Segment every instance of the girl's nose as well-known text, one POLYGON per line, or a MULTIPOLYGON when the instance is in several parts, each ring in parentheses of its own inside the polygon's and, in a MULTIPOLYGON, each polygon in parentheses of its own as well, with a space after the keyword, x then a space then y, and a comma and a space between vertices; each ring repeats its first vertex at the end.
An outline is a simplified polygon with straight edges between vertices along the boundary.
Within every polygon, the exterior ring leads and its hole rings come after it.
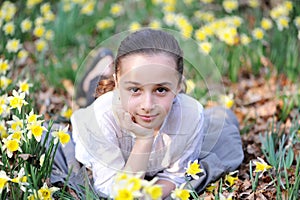
POLYGON ((142 99, 141 105, 141 109, 147 112, 149 112, 154 108, 154 104, 153 97, 151 94, 146 93, 142 99))

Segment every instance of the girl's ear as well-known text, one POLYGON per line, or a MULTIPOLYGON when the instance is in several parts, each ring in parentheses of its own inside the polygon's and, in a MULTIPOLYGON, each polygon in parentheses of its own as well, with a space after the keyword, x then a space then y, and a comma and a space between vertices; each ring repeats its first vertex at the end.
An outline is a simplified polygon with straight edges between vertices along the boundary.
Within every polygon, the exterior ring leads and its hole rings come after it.
POLYGON ((115 87, 119 88, 117 87, 119 87, 116 75, 114 72, 113 76, 115 84, 115 87))

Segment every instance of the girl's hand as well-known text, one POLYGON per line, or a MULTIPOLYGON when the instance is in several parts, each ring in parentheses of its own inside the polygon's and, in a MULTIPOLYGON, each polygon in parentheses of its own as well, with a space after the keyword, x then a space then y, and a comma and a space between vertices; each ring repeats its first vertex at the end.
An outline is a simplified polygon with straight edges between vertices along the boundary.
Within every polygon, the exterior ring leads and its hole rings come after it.
POLYGON ((154 131, 155 130, 146 128, 138 124, 133 121, 134 120, 129 112, 125 111, 124 109, 119 107, 115 109, 115 114, 118 119, 119 125, 122 126, 120 127, 129 131, 135 136, 138 138, 142 138, 153 137, 154 135, 154 131))

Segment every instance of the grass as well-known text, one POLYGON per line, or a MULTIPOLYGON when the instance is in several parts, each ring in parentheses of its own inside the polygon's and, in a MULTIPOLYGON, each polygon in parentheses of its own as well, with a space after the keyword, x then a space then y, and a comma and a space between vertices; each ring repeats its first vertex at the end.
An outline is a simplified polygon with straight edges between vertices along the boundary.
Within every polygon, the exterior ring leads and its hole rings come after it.
MULTIPOLYGON (((242 78, 241 73, 245 71, 257 78, 263 72, 264 79, 270 79, 273 74, 284 74, 288 79, 288 84, 295 84, 299 81, 300 67, 300 53, 299 25, 294 21, 300 14, 300 8, 296 2, 286 1, 268 7, 261 5, 254 7, 244 4, 231 12, 226 12, 221 0, 216 0, 212 3, 203 3, 203 1, 128 1, 62 1, 49 1, 35 4, 30 7, 29 3, 34 1, 8 1, 0 3, 1 10, 0 21, 0 71, 1 75, 0 90, 0 124, 2 160, 0 182, 0 196, 4 199, 26 199, 30 194, 42 198, 38 192, 44 190, 50 191, 50 195, 59 195, 63 199, 72 198, 65 188, 56 193, 44 186, 50 175, 53 157, 58 146, 54 139, 50 142, 50 148, 38 140, 38 133, 31 138, 26 138, 32 125, 28 117, 33 109, 37 115, 37 110, 44 106, 52 106, 50 97, 40 104, 39 94, 47 87, 53 87, 57 91, 65 90, 61 82, 67 78, 74 83, 89 52, 100 44, 115 51, 123 35, 133 31, 132 22, 136 22, 142 27, 148 26, 156 19, 161 27, 175 35, 185 53, 185 75, 187 80, 191 80, 196 86, 190 94, 205 105, 219 101, 221 95, 226 95, 229 91, 223 80, 228 77, 230 83, 238 83, 242 78), (259 39, 252 34, 253 29, 259 27, 262 17, 270 18, 274 26, 269 30, 265 30, 263 38, 259 39), (40 37, 33 32, 39 23, 47 30, 53 31, 53 37, 47 37, 45 32, 40 37), (289 17, 289 25, 281 30, 278 25, 280 16, 289 17), (21 24, 26 17, 32 21, 32 27, 27 31, 22 31, 21 24), (109 17, 114 23, 110 26, 99 28, 98 23, 109 17), (12 98, 28 102, 27 106, 23 101, 20 111, 13 105, 12 98), (205 54, 198 46, 205 41, 212 46, 205 54), (7 42, 12 39, 18 39, 20 45, 8 47, 7 42), (270 15, 280 6, 285 11, 276 17, 270 15), (27 79, 28 89, 23 89, 16 82, 27 79), (12 123, 17 121, 13 116, 17 116, 23 126, 14 129, 12 123), (5 27, 9 22, 13 22, 15 30, 11 34, 5 27), (36 43, 40 39, 45 40, 45 47, 38 50, 36 43), (41 160, 42 155, 46 155, 45 166, 31 160, 41 160), (196 36, 196 32, 200 29, 204 31, 205 39, 196 36), (249 44, 242 41, 242 34, 248 35, 249 44), (24 49, 29 56, 21 57, 17 54, 24 49), (17 136, 15 146, 9 146, 7 140, 12 141, 17 136), (111 8, 120 5, 120 12, 112 12, 111 8), (207 18, 208 10, 214 18, 207 18), (19 96, 12 95, 15 88, 19 96), (237 23, 236 19, 242 19, 241 24, 237 23), (32 190, 24 190, 24 185, 32 190), (191 33, 185 31, 192 27, 191 33), (92 7, 85 7, 91 2, 92 7), (16 134, 21 134, 22 141, 16 134), (201 29, 208 26, 212 29, 201 29), (51 13, 56 17, 51 19, 51 13), (166 19, 169 13, 171 18, 166 19), (41 23, 36 20, 43 19, 41 23), (25 97, 20 97, 23 92, 25 97), (8 63, 8 69, 4 63, 8 63)), ((252 189, 251 193, 255 195, 266 186, 260 175, 271 179, 267 186, 276 188, 276 198, 295 199, 299 193, 299 170, 300 160, 298 147, 299 143, 299 93, 289 94, 279 92, 278 98, 274 99, 282 102, 276 117, 280 118, 270 128, 260 135, 261 154, 272 168, 265 173, 256 173, 251 160, 249 164, 249 175, 251 179, 252 189), (291 127, 284 131, 281 126, 291 119, 291 127)), ((205 192, 202 196, 213 194, 217 200, 234 193, 237 197, 237 183, 229 187, 225 176, 216 183, 217 189, 213 192, 205 192)), ((247 135, 257 123, 246 116, 243 120, 244 128, 241 135, 247 135)), ((83 186, 86 191, 79 194, 95 198, 94 192, 83 186)), ((34 124, 42 128, 44 116, 38 116, 34 124)), ((47 138, 56 130, 51 130, 51 123, 43 136, 47 138)), ((42 112, 45 116, 62 115, 62 113, 52 113, 42 112)), ((63 102, 70 102, 69 98, 63 102)), ((69 108, 71 103, 66 103, 69 108)))

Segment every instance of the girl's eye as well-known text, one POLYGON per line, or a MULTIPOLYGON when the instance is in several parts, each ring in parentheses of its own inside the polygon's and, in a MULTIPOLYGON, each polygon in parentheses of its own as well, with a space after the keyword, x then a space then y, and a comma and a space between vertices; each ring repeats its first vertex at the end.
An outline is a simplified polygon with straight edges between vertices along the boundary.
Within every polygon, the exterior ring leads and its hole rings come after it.
POLYGON ((135 93, 139 92, 139 88, 135 87, 131 88, 129 88, 129 91, 133 93, 135 93))
POLYGON ((162 94, 166 93, 168 90, 169 89, 162 87, 160 87, 156 89, 157 93, 162 94))

